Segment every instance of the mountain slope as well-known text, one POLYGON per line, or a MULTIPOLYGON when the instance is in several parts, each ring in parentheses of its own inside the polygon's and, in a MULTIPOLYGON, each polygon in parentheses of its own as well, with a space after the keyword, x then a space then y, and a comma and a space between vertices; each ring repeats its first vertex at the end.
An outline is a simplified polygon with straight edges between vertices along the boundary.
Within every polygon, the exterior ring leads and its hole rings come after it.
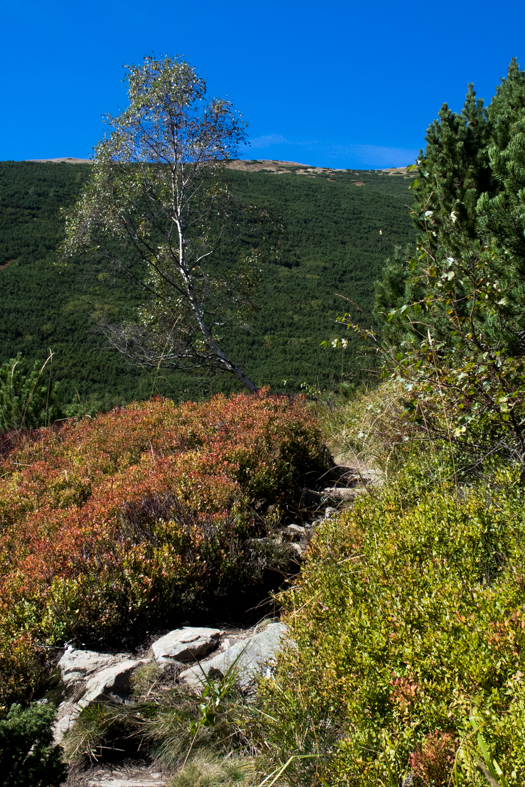
MULTIPOLYGON (((414 237, 406 206, 410 198, 410 176, 403 169, 399 173, 312 168, 289 162, 233 162, 227 176, 239 201, 266 207, 281 219, 286 231, 280 245, 279 258, 265 265, 257 298, 258 310, 246 332, 223 338, 230 353, 259 385, 265 384, 294 391, 303 383, 326 388, 344 380, 360 379, 369 362, 358 360, 355 340, 345 353, 320 348, 321 341, 339 334, 335 316, 351 308, 338 295, 354 300, 364 312, 358 312, 360 322, 369 320, 374 282, 394 245, 404 245, 414 237)), ((59 208, 72 204, 91 168, 85 164, 23 162, 0 162, 0 363, 20 351, 28 359, 45 358, 50 347, 54 354, 53 373, 61 382, 65 398, 94 399, 103 406, 148 396, 155 390, 178 399, 193 398, 221 390, 235 390, 236 382, 225 377, 188 376, 175 373, 140 372, 127 366, 122 358, 105 348, 103 339, 95 333, 97 321, 103 314, 117 320, 131 317, 144 295, 121 282, 112 282, 102 270, 96 270, 88 263, 64 267, 54 265, 54 252, 63 234, 59 208)))

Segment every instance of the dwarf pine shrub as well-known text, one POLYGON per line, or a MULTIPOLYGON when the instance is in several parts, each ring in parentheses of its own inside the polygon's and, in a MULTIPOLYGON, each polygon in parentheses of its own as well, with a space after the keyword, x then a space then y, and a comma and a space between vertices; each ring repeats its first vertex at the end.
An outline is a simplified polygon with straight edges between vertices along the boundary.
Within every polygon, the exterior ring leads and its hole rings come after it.
POLYGON ((0 721, 0 787, 59 787, 63 782, 65 775, 65 767, 63 763, 60 748, 53 746, 51 726, 56 710, 54 706, 32 703, 27 709, 17 704, 12 705, 8 713, 0 721))

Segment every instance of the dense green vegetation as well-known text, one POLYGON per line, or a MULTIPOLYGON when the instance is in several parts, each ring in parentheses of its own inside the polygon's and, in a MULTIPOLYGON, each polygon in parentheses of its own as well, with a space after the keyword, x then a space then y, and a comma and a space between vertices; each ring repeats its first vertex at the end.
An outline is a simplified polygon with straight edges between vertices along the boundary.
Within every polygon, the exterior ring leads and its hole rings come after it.
POLYGON ((483 746, 505 775, 507 785, 523 785, 525 777, 524 742, 524 594, 523 576, 525 521, 523 514, 524 492, 516 469, 496 468, 479 483, 455 486, 453 461, 444 453, 438 453, 427 461, 420 452, 381 490, 362 498, 351 512, 321 527, 298 585, 282 596, 293 640, 299 645, 283 654, 275 677, 264 686, 262 709, 272 720, 261 722, 260 740, 267 739, 274 767, 301 753, 311 758, 292 760, 287 778, 294 784, 315 783, 316 775, 329 785, 398 785, 411 773, 417 786, 487 785, 476 761, 484 762, 483 746))
MULTIPOLYGON (((298 176, 292 168, 285 174, 227 171, 227 178, 240 203, 259 205, 281 219, 286 233, 279 240, 277 255, 271 254, 264 265, 257 297, 258 312, 250 319, 251 329, 225 337, 224 343, 233 359, 260 385, 268 384, 276 389, 297 390, 302 383, 321 388, 333 387, 341 382, 341 360, 343 381, 359 380, 371 361, 357 358, 357 341, 342 355, 319 347, 322 340, 337 334, 335 319, 342 306, 338 293, 356 302, 365 311, 365 321, 371 319, 374 282, 395 245, 404 245, 414 236, 405 205, 410 200, 409 179, 401 175, 348 171, 298 176)), ((131 317, 144 296, 131 282, 113 280, 103 270, 83 261, 81 265, 57 266, 54 251, 64 235, 59 209, 73 203, 90 171, 89 165, 50 164, 3 162, 0 166, 0 363, 21 354, 30 362, 46 359, 49 347, 54 352, 53 379, 60 381, 65 400, 95 401, 104 409, 118 402, 147 397, 157 391, 178 400, 206 396, 219 390, 230 391, 235 384, 224 376, 212 378, 161 372, 146 372, 127 366, 122 357, 105 347, 103 338, 93 332, 101 315, 119 321, 131 317)))
POLYGON ((272 719, 262 724, 274 764, 287 764, 292 784, 314 783, 364 786, 412 784, 422 787, 468 786, 517 787, 525 781, 525 675, 524 492, 525 371, 523 361, 525 265, 524 226, 525 75, 513 60, 491 103, 485 110, 470 87, 462 113, 453 113, 445 104, 428 132, 426 150, 418 164, 413 217, 418 228, 416 256, 388 265, 379 292, 378 308, 390 322, 383 335, 387 374, 395 378, 388 387, 347 408, 344 442, 347 448, 382 457, 385 484, 359 500, 351 511, 320 528, 299 583, 281 597, 296 647, 284 653, 275 676, 265 684, 263 709, 272 719))
POLYGON ((525 464, 525 313, 524 309, 525 281, 525 75, 514 59, 488 107, 477 99, 471 84, 461 113, 452 112, 445 103, 427 132, 425 156, 421 156, 414 188, 413 220, 417 228, 416 254, 408 259, 400 256, 385 269, 379 293, 379 307, 389 322, 384 337, 397 353, 394 374, 405 381, 411 407, 420 423, 469 450, 468 462, 480 464, 495 451, 525 464))
POLYGON ((53 746, 51 726, 56 710, 54 705, 35 703, 24 709, 18 704, 12 705, 5 718, 0 719, 0 764, 1 768, 0 783, 4 787, 56 787, 64 781, 66 769, 62 759, 60 749, 53 746))

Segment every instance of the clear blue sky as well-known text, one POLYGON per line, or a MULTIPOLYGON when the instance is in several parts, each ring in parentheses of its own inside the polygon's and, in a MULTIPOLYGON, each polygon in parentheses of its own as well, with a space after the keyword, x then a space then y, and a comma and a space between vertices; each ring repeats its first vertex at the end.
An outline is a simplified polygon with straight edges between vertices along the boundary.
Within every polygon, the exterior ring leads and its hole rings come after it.
POLYGON ((0 160, 70 156, 88 158, 103 132, 102 114, 119 112, 126 104, 123 64, 141 62, 145 54, 181 54, 206 79, 210 95, 229 98, 249 123, 251 146, 243 151, 242 158, 286 159, 314 165, 347 168, 375 168, 411 164, 424 142, 425 131, 444 101, 459 110, 470 80, 480 96, 489 100, 513 55, 525 70, 525 3, 521 0, 486 1, 442 0, 438 3, 337 0, 268 0, 259 3, 246 0, 193 0, 82 0, 0 0, 0 62, 2 109, 0 128, 0 160))

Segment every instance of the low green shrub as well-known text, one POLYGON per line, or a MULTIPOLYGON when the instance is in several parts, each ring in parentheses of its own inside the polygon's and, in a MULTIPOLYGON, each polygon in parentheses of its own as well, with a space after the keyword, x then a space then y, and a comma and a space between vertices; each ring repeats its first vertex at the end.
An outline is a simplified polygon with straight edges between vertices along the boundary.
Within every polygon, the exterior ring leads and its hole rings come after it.
POLYGON ((55 706, 33 703, 27 709, 17 704, 12 705, 7 714, 0 722, 0 787, 58 787, 66 776, 60 748, 53 746, 51 726, 56 712, 55 706))
POLYGON ((471 487, 455 485, 451 461, 442 454, 433 461, 408 463, 397 479, 362 497, 353 510, 323 524, 310 547, 309 557, 297 584, 279 597, 287 611, 286 621, 296 646, 281 654, 275 674, 262 684, 256 739, 266 747, 270 769, 291 760, 285 776, 293 784, 318 783, 362 787, 397 785, 411 773, 415 784, 432 786, 488 784, 477 763, 485 761, 483 750, 510 787, 525 784, 525 490, 520 484, 519 469, 501 465, 471 487))

